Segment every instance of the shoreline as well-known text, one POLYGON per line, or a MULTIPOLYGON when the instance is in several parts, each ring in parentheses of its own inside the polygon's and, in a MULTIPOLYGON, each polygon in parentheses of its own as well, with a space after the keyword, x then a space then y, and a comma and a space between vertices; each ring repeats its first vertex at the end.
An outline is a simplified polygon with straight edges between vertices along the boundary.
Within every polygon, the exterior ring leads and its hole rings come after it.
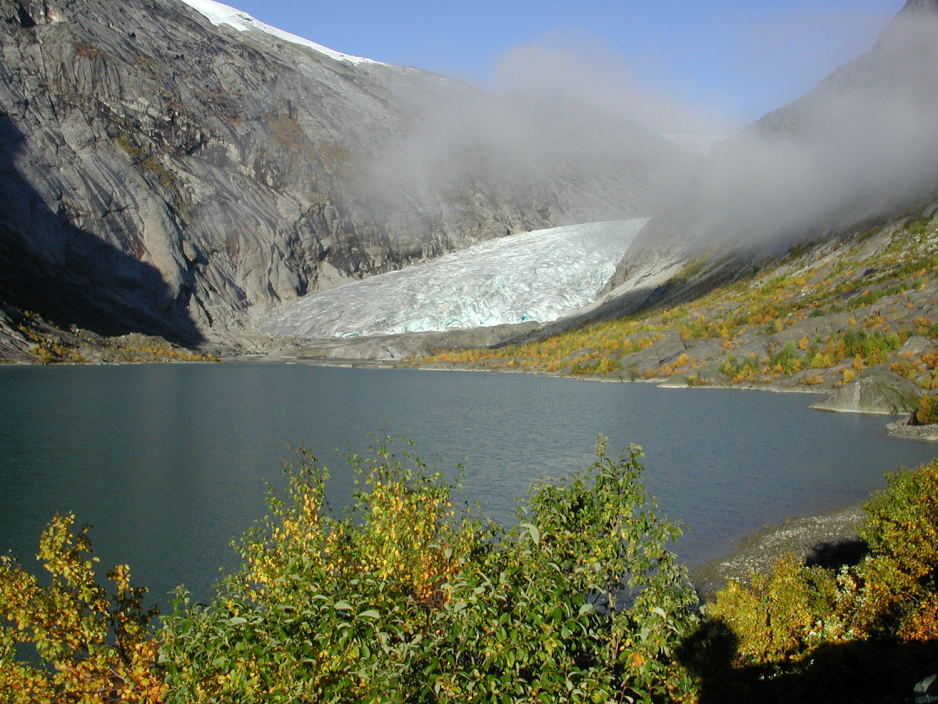
POLYGON ((829 567, 857 562, 865 549, 857 531, 866 519, 865 502, 818 515, 787 519, 778 525, 767 525, 735 542, 734 547, 729 553, 690 570, 690 577, 702 602, 711 600, 717 591, 723 588, 728 580, 747 582, 752 572, 764 574, 780 556, 789 553, 806 562, 829 567))

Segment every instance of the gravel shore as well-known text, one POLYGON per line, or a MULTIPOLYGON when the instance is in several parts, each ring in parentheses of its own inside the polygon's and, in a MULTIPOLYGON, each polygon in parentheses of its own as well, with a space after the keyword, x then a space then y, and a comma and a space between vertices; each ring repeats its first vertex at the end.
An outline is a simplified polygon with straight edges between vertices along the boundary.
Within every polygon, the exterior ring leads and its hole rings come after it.
POLYGON ((695 568, 690 574, 702 600, 708 600, 730 579, 745 581, 752 572, 765 573, 778 556, 790 552, 810 563, 828 566, 856 562, 864 550, 857 531, 866 516, 861 505, 857 505, 818 516, 788 519, 779 525, 766 527, 742 539, 730 554, 695 568))

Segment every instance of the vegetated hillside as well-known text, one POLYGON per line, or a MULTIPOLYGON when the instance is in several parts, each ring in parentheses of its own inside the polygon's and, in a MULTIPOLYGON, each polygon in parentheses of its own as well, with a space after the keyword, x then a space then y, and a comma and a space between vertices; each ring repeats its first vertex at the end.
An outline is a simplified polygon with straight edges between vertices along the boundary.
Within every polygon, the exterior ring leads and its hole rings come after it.
MULTIPOLYGON (((492 237, 556 225, 641 215, 650 209, 658 173, 684 167, 694 159, 659 136, 636 125, 565 106, 494 97, 454 80, 414 69, 356 60, 341 60, 252 27, 248 32, 212 23, 189 6, 174 0, 0 0, 0 269, 0 302, 108 335, 137 331, 191 341, 250 328, 255 319, 283 302, 345 280, 397 268, 492 237)), ((12 330, 17 315, 11 313, 3 325, 12 330)))
POLYGON ((422 359, 421 363, 444 367, 454 363, 470 363, 493 369, 513 369, 553 374, 629 380, 679 378, 682 384, 788 388, 809 391, 832 391, 875 368, 906 378, 921 393, 938 387, 938 201, 917 208, 905 217, 829 239, 795 245, 748 271, 738 271, 736 258, 710 253, 688 261, 657 293, 665 303, 619 319, 588 324, 537 341, 502 348, 443 353, 422 359))
POLYGON ((620 310, 634 310, 675 271, 673 267, 712 250, 737 259, 740 270, 756 264, 794 242, 835 237, 863 228, 870 220, 897 217, 938 188, 938 3, 933 0, 909 0, 870 51, 833 72, 806 96, 763 117, 753 125, 717 146, 699 172, 643 231, 619 265, 606 290, 618 289, 620 310))

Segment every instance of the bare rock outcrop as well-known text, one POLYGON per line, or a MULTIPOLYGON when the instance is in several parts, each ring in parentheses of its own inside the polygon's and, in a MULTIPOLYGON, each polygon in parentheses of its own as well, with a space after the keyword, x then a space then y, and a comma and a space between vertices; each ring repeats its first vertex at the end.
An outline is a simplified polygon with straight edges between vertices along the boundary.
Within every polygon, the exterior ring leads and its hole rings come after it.
POLYGON ((907 414, 915 410, 922 395, 922 390, 918 385, 883 366, 876 366, 862 373, 826 398, 812 405, 812 409, 838 412, 889 415, 907 414))

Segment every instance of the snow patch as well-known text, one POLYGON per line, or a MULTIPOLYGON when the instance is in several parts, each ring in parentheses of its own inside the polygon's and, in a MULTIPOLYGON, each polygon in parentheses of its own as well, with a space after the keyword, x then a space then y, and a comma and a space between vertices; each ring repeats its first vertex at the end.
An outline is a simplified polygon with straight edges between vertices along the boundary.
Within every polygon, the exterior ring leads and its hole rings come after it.
POLYGON ((532 321, 549 322, 571 313, 596 299, 616 265, 648 219, 629 220, 561 227, 498 238, 427 262, 304 296, 268 318, 263 328, 272 335, 305 338, 349 337, 466 328, 532 321))
POLYGON ((343 61, 353 64, 376 64, 380 63, 369 59, 350 55, 338 52, 298 36, 273 27, 262 22, 241 11, 213 0, 181 0, 186 4, 194 9, 211 21, 216 26, 224 24, 232 27, 241 32, 246 32, 254 29, 277 37, 287 42, 310 48, 317 52, 339 61, 343 61))

